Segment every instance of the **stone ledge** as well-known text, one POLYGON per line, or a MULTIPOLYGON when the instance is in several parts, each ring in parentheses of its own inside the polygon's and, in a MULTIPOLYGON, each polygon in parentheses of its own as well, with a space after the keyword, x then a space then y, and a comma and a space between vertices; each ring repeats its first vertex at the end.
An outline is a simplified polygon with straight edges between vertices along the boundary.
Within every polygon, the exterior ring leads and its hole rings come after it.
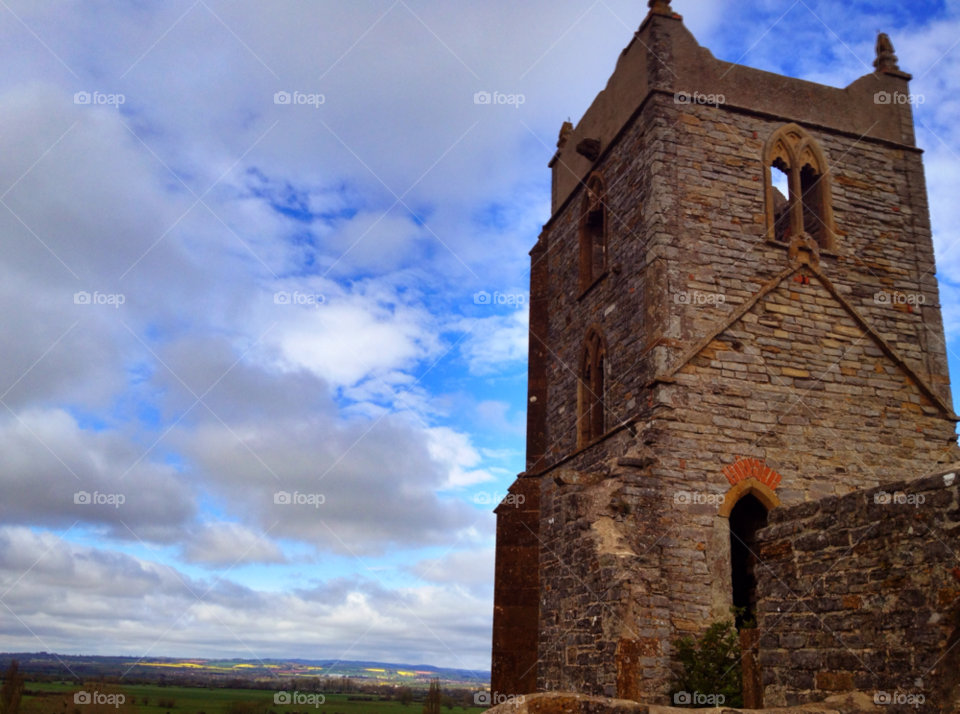
POLYGON ((800 706, 754 710, 727 708, 710 708, 694 709, 642 704, 627 700, 599 697, 563 692, 550 692, 523 696, 516 700, 497 705, 488 710, 488 714, 689 714, 694 711, 703 714, 734 714, 761 711, 779 714, 879 714, 885 711, 883 707, 875 705, 871 697, 861 692, 852 692, 831 697, 819 703, 813 703, 800 706))

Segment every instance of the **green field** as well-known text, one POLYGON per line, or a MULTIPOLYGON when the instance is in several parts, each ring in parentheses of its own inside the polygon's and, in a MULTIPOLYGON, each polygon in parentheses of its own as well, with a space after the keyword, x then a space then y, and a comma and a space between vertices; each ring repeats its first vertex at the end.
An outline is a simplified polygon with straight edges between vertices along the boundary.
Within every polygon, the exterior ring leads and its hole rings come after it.
MULTIPOLYGON (((406 707, 396 701, 352 701, 348 698, 365 695, 325 694, 325 703, 318 707, 301 704, 279 705, 274 703, 274 692, 265 690, 205 688, 147 685, 107 685, 106 691, 124 693, 127 702, 119 711, 143 714, 224 714, 228 704, 235 701, 264 701, 276 714, 290 714, 294 712, 326 714, 420 714, 423 704, 416 701, 406 707), (171 708, 158 706, 158 699, 174 699, 176 705, 171 708), (148 697, 148 705, 142 705, 143 697, 148 697), (131 705, 133 698, 137 703, 131 705)), ((69 712, 74 712, 73 695, 82 689, 89 692, 94 688, 89 684, 82 687, 72 684, 27 682, 26 687, 28 691, 51 692, 48 696, 25 696, 21 710, 26 714, 39 714, 46 712, 63 711, 62 701, 66 698, 69 712)), ((481 714, 486 710, 482 706, 465 709, 458 705, 451 709, 444 708, 441 712, 452 714, 481 714)))

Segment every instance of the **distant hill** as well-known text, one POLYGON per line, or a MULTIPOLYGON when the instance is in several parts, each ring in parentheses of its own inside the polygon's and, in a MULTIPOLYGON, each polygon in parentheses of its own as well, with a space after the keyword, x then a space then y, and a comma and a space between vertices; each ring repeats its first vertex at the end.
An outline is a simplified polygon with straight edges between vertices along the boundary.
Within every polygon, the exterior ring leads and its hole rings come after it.
POLYGON ((347 677, 360 683, 418 686, 438 677, 444 684, 480 687, 489 684, 491 672, 439 667, 425 664, 401 664, 370 661, 353 661, 294 659, 267 659, 261 660, 184 658, 65 655, 41 652, 37 653, 0 653, 0 667, 5 669, 12 659, 17 659, 24 673, 66 679, 100 677, 120 677, 184 683, 205 683, 222 686, 239 681, 269 685, 271 681, 304 678, 332 678, 347 677))

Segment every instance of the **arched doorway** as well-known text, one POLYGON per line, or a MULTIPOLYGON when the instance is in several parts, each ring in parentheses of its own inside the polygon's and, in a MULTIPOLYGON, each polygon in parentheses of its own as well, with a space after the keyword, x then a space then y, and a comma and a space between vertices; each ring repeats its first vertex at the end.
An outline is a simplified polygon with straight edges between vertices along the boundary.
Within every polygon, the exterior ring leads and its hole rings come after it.
POLYGON ((752 494, 748 493, 738 500, 729 514, 731 565, 731 574, 734 607, 741 608, 746 612, 736 617, 736 625, 739 631, 745 622, 756 619, 757 588, 757 577, 756 568, 758 567, 756 539, 756 533, 767 525, 768 510, 762 502, 752 494))

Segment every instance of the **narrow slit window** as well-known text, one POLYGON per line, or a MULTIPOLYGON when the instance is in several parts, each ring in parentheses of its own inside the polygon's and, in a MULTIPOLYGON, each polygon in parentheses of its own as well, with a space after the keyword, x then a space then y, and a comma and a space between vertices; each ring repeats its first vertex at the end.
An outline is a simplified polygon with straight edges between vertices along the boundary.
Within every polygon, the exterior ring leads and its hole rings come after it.
POLYGON ((584 446, 602 435, 605 431, 604 384, 606 349, 603 337, 597 328, 593 327, 588 330, 582 353, 578 389, 578 446, 584 446))
POLYGON ((580 222, 580 290, 584 291, 603 275, 606 269, 607 213, 605 188, 602 178, 598 175, 594 175, 587 184, 580 222))
POLYGON ((821 238, 821 229, 823 225, 821 187, 820 175, 812 166, 806 165, 801 169, 800 177, 803 211, 803 221, 804 229, 822 248, 824 244, 821 238))
POLYGON ((790 226, 790 194, 788 168, 782 160, 776 160, 771 167, 774 209, 774 230, 775 240, 787 242, 790 226))

